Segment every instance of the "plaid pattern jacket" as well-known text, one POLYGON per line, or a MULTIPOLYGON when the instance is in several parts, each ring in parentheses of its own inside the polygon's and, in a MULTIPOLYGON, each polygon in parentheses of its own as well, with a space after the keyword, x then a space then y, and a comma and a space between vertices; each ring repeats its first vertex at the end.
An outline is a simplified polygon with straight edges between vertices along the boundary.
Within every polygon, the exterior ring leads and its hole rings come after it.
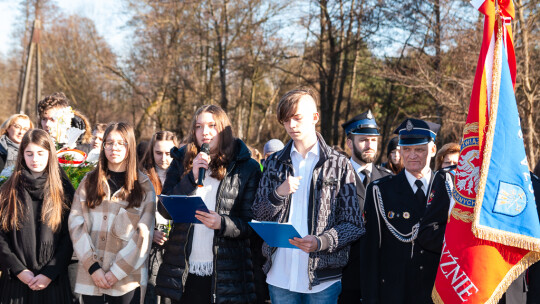
POLYGON ((147 283, 148 274, 147 261, 152 241, 155 215, 155 194, 153 186, 147 176, 139 172, 138 180, 145 194, 140 207, 127 208, 128 202, 117 198, 118 191, 111 196, 109 187, 106 182, 106 197, 101 204, 93 209, 89 209, 86 205, 86 176, 82 181, 75 194, 68 221, 70 235, 73 242, 73 247, 79 261, 75 286, 75 292, 85 295, 103 295, 120 296, 142 285, 141 294, 144 295, 144 288, 147 283), (97 261, 105 273, 111 271, 119 280, 109 289, 101 289, 94 284, 88 270, 97 261))
MULTIPOLYGON (((308 220, 309 234, 316 236, 320 243, 320 250, 309 254, 308 273, 311 287, 325 281, 341 278, 342 269, 347 263, 349 255, 350 244, 365 233, 359 205, 356 193, 355 173, 348 159, 326 145, 321 135, 317 132, 318 142, 321 152, 319 159, 314 169, 310 189, 310 199, 308 203, 308 220)), ((290 141, 281 151, 273 154, 265 163, 263 175, 259 185, 258 192, 252 208, 256 219, 260 221, 271 221, 283 223, 288 221, 290 209, 291 195, 284 197, 277 196, 276 189, 290 176, 294 176, 290 153, 294 141, 290 141)), ((270 270, 272 262, 272 256, 276 248, 270 248, 265 241, 262 248, 266 261, 263 269, 266 274, 270 270)))

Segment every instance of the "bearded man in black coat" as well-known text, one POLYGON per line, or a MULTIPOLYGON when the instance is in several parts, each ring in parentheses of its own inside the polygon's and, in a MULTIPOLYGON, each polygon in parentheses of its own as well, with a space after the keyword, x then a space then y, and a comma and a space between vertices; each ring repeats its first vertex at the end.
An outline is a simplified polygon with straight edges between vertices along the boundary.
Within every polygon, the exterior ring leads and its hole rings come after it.
MULTIPOLYGON (((342 125, 347 137, 347 145, 352 152, 350 161, 355 171, 357 194, 361 212, 363 213, 366 189, 370 182, 392 174, 390 170, 374 164, 374 162, 377 157, 380 135, 378 126, 371 111, 369 110, 354 117, 342 125)), ((342 291, 339 298, 338 304, 352 304, 360 303, 361 299, 361 294, 359 277, 361 272, 360 263, 360 243, 362 239, 352 243, 350 252, 349 261, 343 271, 342 284, 342 291)))

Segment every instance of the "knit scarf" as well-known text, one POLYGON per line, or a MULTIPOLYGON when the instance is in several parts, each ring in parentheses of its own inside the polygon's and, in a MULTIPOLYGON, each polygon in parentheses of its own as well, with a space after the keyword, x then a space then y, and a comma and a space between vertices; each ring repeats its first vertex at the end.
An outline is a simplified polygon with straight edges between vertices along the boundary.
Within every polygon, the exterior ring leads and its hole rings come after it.
MULTIPOLYGON (((214 230, 209 228, 202 224, 194 224, 194 228, 192 246, 191 252, 189 258, 189 273, 195 274, 199 276, 210 276, 213 272, 213 248, 214 230)), ((195 196, 200 196, 209 210, 215 210, 217 193, 219 187, 220 181, 210 176, 211 172, 208 169, 204 182, 204 187, 197 188, 195 196)))
POLYGON ((36 263, 33 267, 40 268, 51 259, 54 253, 54 233, 49 226, 41 221, 41 215, 44 196, 44 192, 47 180, 47 173, 45 172, 39 177, 34 177, 28 169, 24 168, 21 175, 21 187, 19 192, 22 197, 27 209, 27 211, 22 230, 27 230, 22 234, 26 236, 35 235, 35 239, 28 239, 24 241, 34 253, 30 254, 33 258, 30 260, 34 260, 31 264, 36 263))
POLYGON ((32 200, 43 200, 44 196, 44 190, 47 179, 48 174, 45 172, 40 176, 36 178, 32 174, 29 169, 23 168, 21 176, 21 182, 24 188, 32 200))

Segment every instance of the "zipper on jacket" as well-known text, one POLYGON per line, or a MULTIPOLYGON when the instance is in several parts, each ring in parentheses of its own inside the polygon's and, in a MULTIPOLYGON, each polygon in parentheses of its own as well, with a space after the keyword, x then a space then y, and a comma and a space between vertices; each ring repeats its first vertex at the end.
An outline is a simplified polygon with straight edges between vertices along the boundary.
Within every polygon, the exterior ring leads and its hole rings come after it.
POLYGON ((214 274, 213 283, 212 298, 212 303, 216 303, 216 298, 217 298, 216 294, 217 286, 217 268, 216 270, 217 264, 217 257, 218 247, 215 243, 215 238, 214 236, 213 245, 214 256, 213 263, 213 276, 214 274))
MULTIPOLYGON (((292 194, 290 194, 286 196, 285 203, 287 204, 286 211, 285 209, 287 219, 285 220, 287 221, 289 220, 290 212, 290 203, 292 200, 292 194)), ((293 175, 294 177, 294 168, 292 164, 287 162, 280 162, 284 165, 289 167, 290 168, 293 175)), ((285 181, 287 178, 286 176, 285 181)))
MULTIPOLYGON (((219 246, 217 246, 216 237, 214 233, 213 242, 213 249, 214 253, 213 266, 213 282, 212 299, 212 303, 216 303, 217 299, 216 291, 217 289, 217 258, 219 246)), ((222 183, 226 179, 224 178, 225 179, 221 181, 219 186, 218 191, 216 198, 216 204, 215 209, 214 211, 219 214, 220 205, 220 199, 223 189, 222 183)), ((228 170, 226 177, 229 176, 234 169, 236 164, 236 161, 234 161, 228 170)), ((224 227, 219 228, 223 230, 224 227)))
MULTIPOLYGON (((188 257, 187 252, 187 240, 184 247, 185 266, 185 267, 184 271, 182 275, 182 289, 184 293, 188 274, 189 268, 188 257)), ((187 232, 187 239, 188 241, 189 239, 189 237, 190 231, 193 226, 193 224, 190 224, 190 225, 187 232)))
MULTIPOLYGON (((315 230, 315 225, 316 221, 315 216, 315 204, 317 196, 317 183, 314 178, 312 181, 313 192, 312 201, 312 205, 311 230, 310 234, 315 235, 316 231, 315 230)), ((327 186, 331 186, 331 195, 330 202, 334 201, 337 185, 337 178, 331 178, 327 180, 323 180, 321 187, 327 186)), ((313 260, 310 252, 308 259, 308 272, 309 284, 308 289, 312 291, 312 284, 314 277, 313 260)), ((313 177, 317 176, 319 175, 314 173, 316 168, 314 170, 313 177)))
MULTIPOLYGON (((313 188, 312 207, 311 228, 310 234, 315 235, 316 231, 315 230, 315 221, 316 223, 315 214, 315 205, 317 189, 316 184, 317 184, 315 180, 315 172, 313 172, 312 177, 311 185, 313 188)), ((308 257, 308 274, 309 284, 308 289, 312 291, 312 285, 314 274, 312 267, 313 269, 313 260, 310 256, 312 255, 309 252, 308 257)))

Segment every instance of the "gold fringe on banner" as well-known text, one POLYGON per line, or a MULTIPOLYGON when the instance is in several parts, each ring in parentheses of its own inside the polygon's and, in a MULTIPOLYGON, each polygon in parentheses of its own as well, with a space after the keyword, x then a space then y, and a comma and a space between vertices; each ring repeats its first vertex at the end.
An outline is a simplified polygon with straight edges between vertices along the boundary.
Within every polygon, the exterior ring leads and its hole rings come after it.
POLYGON ((531 251, 535 251, 540 252, 540 245, 537 243, 539 242, 537 238, 532 237, 510 232, 503 232, 500 230, 489 227, 483 226, 478 226, 476 230, 475 236, 483 240, 491 241, 510 246, 519 248, 531 251))
POLYGON ((439 295, 434 285, 432 292, 432 300, 433 300, 435 304, 445 304, 444 302, 439 295))
POLYGON ((520 261, 509 270, 503 279, 499 284, 489 299, 484 304, 497 304, 512 283, 514 281, 528 268, 535 263, 540 260, 540 253, 536 252, 530 252, 523 257, 520 261))
POLYGON ((489 168, 495 130, 498 105, 501 75, 502 47, 502 21, 498 12, 497 14, 498 27, 499 29, 496 38, 494 49, 492 87, 488 128, 485 138, 485 144, 483 148, 483 160, 480 172, 480 176, 474 211, 474 219, 472 227, 472 231, 475 236, 478 237, 477 232, 482 205, 489 168))
MULTIPOLYGON (((524 271, 535 263, 540 260, 540 253, 536 252, 530 252, 523 257, 520 261, 509 270, 503 279, 496 288, 489 299, 484 304, 497 304, 513 281, 515 281, 524 271)), ((431 296, 435 304, 445 304, 443 300, 437 291, 434 285, 431 296)))
POLYGON ((535 238, 484 226, 479 224, 485 190, 490 162, 493 143, 494 139, 499 96, 501 76, 502 56, 503 24, 501 16, 497 12, 497 22, 498 32, 496 38, 494 50, 493 68, 492 91, 490 103, 490 108, 489 119, 483 154, 483 161, 480 172, 480 176, 474 211, 474 218, 471 229, 474 235, 478 238, 485 240, 497 242, 504 245, 511 246, 534 251, 540 251, 540 240, 535 238))

